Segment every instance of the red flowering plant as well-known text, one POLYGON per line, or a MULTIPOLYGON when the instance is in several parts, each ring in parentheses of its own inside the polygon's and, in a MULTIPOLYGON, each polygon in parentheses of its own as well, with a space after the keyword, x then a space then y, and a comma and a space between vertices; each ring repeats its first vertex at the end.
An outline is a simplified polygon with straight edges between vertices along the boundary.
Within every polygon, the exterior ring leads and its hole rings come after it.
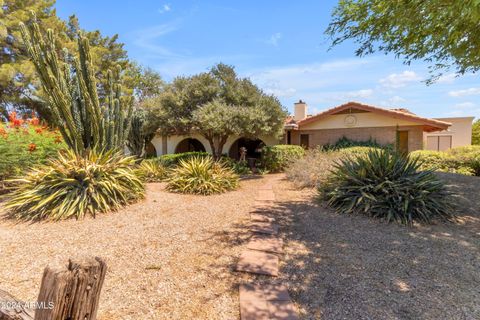
POLYGON ((52 130, 42 122, 33 114, 29 117, 22 118, 18 112, 13 111, 9 113, 8 120, 5 122, 0 121, 0 156, 0 186, 0 193, 2 193, 2 180, 9 179, 15 176, 20 175, 36 165, 46 163, 48 158, 54 158, 58 155, 58 151, 66 147, 61 136, 57 130, 52 130))

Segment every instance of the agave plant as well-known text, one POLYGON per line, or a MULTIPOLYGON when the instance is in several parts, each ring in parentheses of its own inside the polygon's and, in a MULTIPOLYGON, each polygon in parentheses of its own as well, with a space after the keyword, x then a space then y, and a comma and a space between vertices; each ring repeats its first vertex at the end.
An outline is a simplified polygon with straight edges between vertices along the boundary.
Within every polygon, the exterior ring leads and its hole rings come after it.
POLYGON ((208 195, 217 193, 221 193, 238 188, 239 177, 230 168, 226 167, 224 163, 215 161, 210 157, 200 157, 196 156, 185 160, 180 160, 178 166, 171 171, 167 182, 167 189, 175 192, 197 194, 208 195))
POLYGON ((384 150, 373 150, 361 157, 349 157, 341 159, 335 166, 328 184, 320 188, 329 205, 344 213, 358 213, 377 218, 382 218, 388 221, 395 221, 410 225, 415 221, 426 223, 430 223, 433 218, 448 220, 453 217, 450 195, 442 181, 430 170, 420 171, 421 161, 417 158, 405 157, 399 154, 384 150))
POLYGON ((45 219, 58 220, 74 217, 78 219, 82 218, 87 214, 94 215, 98 212, 104 212, 117 209, 144 196, 144 186, 142 182, 135 174, 133 169, 135 162, 134 157, 124 157, 119 153, 111 151, 97 153, 92 151, 83 156, 76 155, 72 150, 59 154, 59 158, 51 160, 48 164, 32 170, 20 179, 10 180, 14 184, 13 192, 8 195, 6 203, 6 208, 10 209, 13 216, 18 219, 35 220, 45 219))
POLYGON ((137 174, 143 181, 148 182, 158 182, 162 181, 166 178, 167 174, 167 169, 160 161, 152 159, 146 159, 141 162, 137 170, 137 174))

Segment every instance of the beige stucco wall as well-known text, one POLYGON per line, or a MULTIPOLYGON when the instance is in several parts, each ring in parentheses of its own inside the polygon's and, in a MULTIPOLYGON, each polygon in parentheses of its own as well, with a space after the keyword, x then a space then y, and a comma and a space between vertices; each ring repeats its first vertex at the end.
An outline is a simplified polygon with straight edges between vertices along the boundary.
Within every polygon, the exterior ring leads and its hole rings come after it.
POLYGON ((472 133, 472 123, 475 117, 451 117, 449 118, 435 118, 435 119, 451 123, 453 125, 448 129, 443 131, 431 133, 424 133, 424 140, 426 141, 428 137, 451 136, 451 148, 471 145, 472 133))
MULTIPOLYGON (((152 144, 155 146, 158 156, 165 154, 171 154, 175 153, 175 149, 180 142, 185 139, 190 138, 196 139, 200 141, 203 145, 206 151, 211 153, 212 151, 208 142, 204 137, 198 134, 191 134, 189 135, 178 135, 170 136, 166 137, 166 145, 166 149, 162 147, 162 138, 165 138, 160 135, 156 135, 152 141, 152 144)), ((280 143, 280 140, 272 136, 262 136, 258 138, 263 141, 267 146, 278 144, 280 143)), ((228 153, 232 145, 236 140, 240 138, 239 136, 230 136, 227 140, 223 148, 223 153, 228 153)))
POLYGON ((336 142, 344 136, 351 140, 358 141, 365 141, 370 139, 370 138, 375 140, 380 144, 395 144, 396 140, 397 130, 402 131, 408 131, 408 147, 409 151, 419 150, 423 148, 423 127, 417 125, 413 126, 406 126, 374 127, 344 128, 328 129, 306 130, 296 130, 291 132, 291 140, 292 144, 300 145, 300 134, 309 134, 309 149, 327 144, 332 144, 336 142))
POLYGON ((362 113, 342 114, 331 115, 317 121, 300 126, 302 130, 327 129, 352 128, 361 128, 384 127, 407 126, 414 126, 419 124, 413 122, 377 114, 370 112, 366 112, 362 113), (353 118, 352 117, 356 120, 354 124, 347 122, 353 118))

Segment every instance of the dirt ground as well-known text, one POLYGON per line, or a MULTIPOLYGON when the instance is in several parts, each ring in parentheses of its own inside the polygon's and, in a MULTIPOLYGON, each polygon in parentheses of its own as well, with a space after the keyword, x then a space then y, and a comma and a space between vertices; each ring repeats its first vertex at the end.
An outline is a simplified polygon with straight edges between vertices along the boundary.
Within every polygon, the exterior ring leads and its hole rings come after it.
POLYGON ((250 235, 247 225, 258 187, 274 177, 242 181, 240 190, 216 196, 189 196, 165 192, 162 184, 149 184, 146 199, 123 210, 80 221, 69 220, 57 223, 15 224, 6 220, 0 220, 0 288, 26 301, 35 301, 43 269, 48 264, 65 264, 69 257, 102 256, 109 267, 100 301, 99 319, 239 319, 238 286, 242 281, 277 282, 286 284, 303 319, 480 319, 480 178, 444 174, 457 194, 459 223, 410 227, 388 224, 365 217, 336 214, 317 201, 313 189, 296 190, 289 182, 283 180, 273 186, 279 204, 269 213, 276 217, 280 225, 280 235, 285 240, 285 253, 281 257, 280 276, 276 279, 233 272, 234 266, 250 235))
POLYGON ((294 190, 292 184, 282 183, 276 191, 280 201, 278 211, 286 244, 286 254, 283 260, 280 281, 287 283, 292 296, 305 319, 480 319, 480 178, 448 174, 440 175, 458 195, 455 199, 459 222, 409 228, 394 224, 388 224, 361 216, 340 215, 313 200, 314 194, 312 190, 294 190))
POLYGON ((100 256, 106 260, 108 269, 100 301, 99 319, 239 319, 238 294, 238 275, 232 270, 244 242, 234 228, 247 223, 258 185, 265 183, 263 179, 242 180, 240 190, 213 196, 198 196, 175 194, 164 191, 163 184, 149 184, 145 200, 117 212, 101 215, 81 221, 70 220, 56 223, 14 224, 10 221, 0 220, 0 288, 25 301, 36 301, 43 269, 47 265, 65 265, 70 257, 100 256))

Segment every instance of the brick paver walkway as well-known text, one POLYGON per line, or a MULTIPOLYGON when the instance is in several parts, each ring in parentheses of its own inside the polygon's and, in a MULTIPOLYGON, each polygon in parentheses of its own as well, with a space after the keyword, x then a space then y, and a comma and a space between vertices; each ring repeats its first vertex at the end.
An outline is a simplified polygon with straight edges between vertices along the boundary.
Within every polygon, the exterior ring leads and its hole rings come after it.
MULTIPOLYGON (((255 208, 251 213, 251 220, 250 229, 252 235, 245 251, 241 253, 236 269, 238 271, 273 276, 278 276, 279 256, 283 251, 283 240, 278 237, 278 225, 274 223, 275 219, 268 214, 268 209, 274 205, 275 198, 275 194, 273 190, 273 183, 270 181, 260 187, 254 204, 255 208)), ((253 320, 266 319, 275 320, 279 319, 286 320, 293 320, 298 319, 297 312, 291 300, 286 287, 279 284, 274 285, 266 283, 251 283, 240 285, 239 291, 240 295, 240 314, 242 320, 253 320)))

